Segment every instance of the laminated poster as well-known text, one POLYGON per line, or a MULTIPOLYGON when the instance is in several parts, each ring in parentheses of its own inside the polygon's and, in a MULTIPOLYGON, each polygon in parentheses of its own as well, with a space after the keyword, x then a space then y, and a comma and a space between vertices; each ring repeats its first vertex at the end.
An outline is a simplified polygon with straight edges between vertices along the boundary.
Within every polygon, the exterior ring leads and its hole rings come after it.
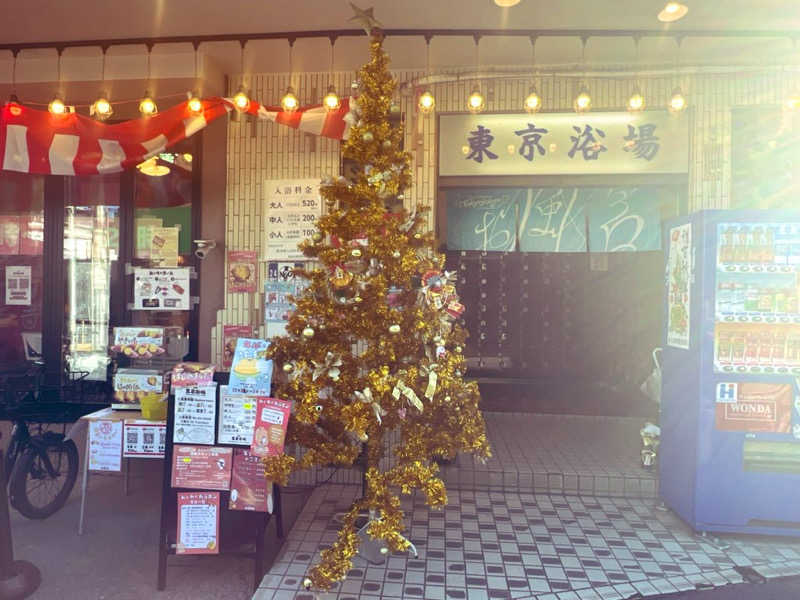
POLYGON ((174 420, 173 443, 190 444, 214 444, 216 416, 216 383, 200 387, 177 387, 174 392, 175 396, 174 405, 175 411, 174 420))
POLYGON ((163 226, 163 219, 152 217, 135 218, 136 238, 136 249, 135 254, 136 258, 150 259, 152 240, 152 232, 153 228, 158 228, 163 226))
POLYGON ((179 241, 180 227, 151 227, 149 236, 150 240, 149 249, 150 254, 149 259, 156 261, 160 261, 161 266, 176 266, 179 250, 179 241))
POLYGON ((257 251, 228 251, 228 293, 252 293, 256 291, 257 287, 258 272, 257 255, 257 251))
POLYGON ((212 385, 215 370, 215 366, 209 364, 192 362, 183 362, 175 365, 172 371, 171 385, 173 389, 184 387, 199 387, 212 385))
POLYGON ((176 310, 191 310, 190 291, 190 268, 158 268, 152 269, 134 268, 134 310, 149 310, 153 311, 176 310))
POLYGON ((176 554, 219 554, 219 519, 220 497, 219 492, 194 492, 184 493, 177 493, 177 507, 178 513, 176 554))
POLYGON ((165 452, 166 430, 166 423, 138 419, 124 420, 124 435, 123 456, 127 458, 163 458, 165 452))
POLYGON ((0 215, 0 255, 18 255, 20 252, 20 226, 19 217, 14 215, 0 215))
POLYGON ((303 260, 306 258, 298 248, 298 244, 313 235, 316 230, 316 222, 321 215, 322 204, 319 194, 320 179, 284 180, 267 180, 264 184, 266 206, 264 211, 266 239, 264 260, 303 260))
POLYGON ((110 351, 120 353, 130 358, 147 359, 166 353, 164 327, 114 327, 113 332, 113 344, 110 351))
POLYGON ((32 297, 31 276, 31 265, 19 266, 7 265, 5 269, 5 301, 6 305, 22 306, 30 306, 32 297))
POLYGON ((98 420, 89 422, 89 471, 102 471, 117 472, 121 471, 123 423, 120 421, 98 420))
POLYGON ((257 404, 257 397, 230 394, 228 386, 220 386, 219 419, 217 440, 219 444, 231 444, 247 446, 252 443, 257 404))
POLYGON ((249 450, 236 448, 233 455, 233 469, 229 505, 229 509, 262 512, 272 512, 272 483, 265 480, 264 467, 260 457, 252 454, 249 450))
POLYGON ((174 445, 173 450, 172 481, 172 488, 180 488, 224 490, 229 490, 230 486, 232 462, 232 449, 211 446, 174 445))
POLYGON ((691 243, 691 222, 670 229, 667 271, 668 299, 668 315, 667 342, 669 346, 688 350, 690 346, 691 317, 690 310, 691 305, 690 288, 692 276, 691 243))
POLYGON ((223 325, 223 368, 230 368, 232 364, 238 338, 253 338, 253 327, 249 325, 223 325))
POLYGON ((257 412, 251 449, 252 454, 261 457, 283 455, 286 434, 293 402, 274 398, 258 398, 257 412))
POLYGON ((238 338, 230 373, 229 392, 235 394, 268 396, 271 388, 272 361, 265 358, 269 344, 266 340, 247 338, 238 338))
POLYGON ((723 431, 763 432, 767 433, 791 433, 792 410, 794 398, 792 384, 748 383, 718 383, 716 394, 716 429, 723 431))

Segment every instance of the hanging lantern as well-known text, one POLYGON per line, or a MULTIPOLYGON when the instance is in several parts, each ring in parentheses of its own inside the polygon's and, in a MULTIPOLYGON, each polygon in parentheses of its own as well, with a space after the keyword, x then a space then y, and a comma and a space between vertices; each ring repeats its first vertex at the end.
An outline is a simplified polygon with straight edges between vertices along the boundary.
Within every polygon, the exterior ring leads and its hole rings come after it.
POLYGON ((196 115, 198 115, 203 112, 203 105, 201 100, 196 92, 192 92, 186 95, 189 95, 188 105, 187 105, 190 112, 196 115))
POLYGON ((525 98, 524 103, 524 108, 526 112, 532 114, 538 112, 541 108, 542 104, 541 99, 535 87, 532 86, 527 97, 525 98))
POLYGON ((155 102, 147 90, 139 104, 139 110, 140 114, 144 117, 151 116, 157 113, 157 106, 155 102))
POLYGON ((629 98, 627 103, 627 107, 628 111, 633 112, 638 112, 644 110, 645 106, 645 101, 640 89, 639 90, 638 85, 634 90, 629 98))
POLYGON ((425 90, 420 96, 418 100, 418 106, 421 113, 426 114, 433 112, 435 105, 435 98, 429 90, 425 90))
POLYGON ((112 115, 113 109, 111 103, 102 93, 101 96, 91 105, 90 114, 99 120, 106 120, 112 115))
POLYGON ((475 114, 479 113, 483 111, 485 107, 485 99, 480 90, 479 86, 476 85, 473 89, 468 99, 468 109, 471 113, 475 114))
POLYGON ((241 112, 245 112, 249 109, 250 105, 250 100, 243 85, 240 85, 237 92, 233 98, 233 103, 236 109, 241 112))
POLYGON ((684 96, 680 87, 676 87, 673 92, 668 105, 668 110, 673 113, 679 113, 686 109, 687 105, 687 102, 684 96))
POLYGON ((327 111, 333 111, 338 110, 341 106, 341 102, 339 97, 336 92, 335 86, 331 84, 328 88, 327 92, 323 99, 323 104, 327 111))
POLYGON ((48 106, 48 109, 51 114, 62 115, 66 113, 67 109, 65 104, 63 100, 57 94, 51 101, 48 106))
POLYGON ((295 96, 293 88, 290 86, 288 86, 285 94, 281 100, 281 106, 283 111, 288 112, 293 112, 297 110, 299 106, 299 102, 296 96, 295 96))
POLYGON ((592 103, 592 99, 588 89, 585 85, 581 87, 578 95, 576 97, 574 103, 574 108, 575 112, 582 113, 587 112, 591 110, 592 103))

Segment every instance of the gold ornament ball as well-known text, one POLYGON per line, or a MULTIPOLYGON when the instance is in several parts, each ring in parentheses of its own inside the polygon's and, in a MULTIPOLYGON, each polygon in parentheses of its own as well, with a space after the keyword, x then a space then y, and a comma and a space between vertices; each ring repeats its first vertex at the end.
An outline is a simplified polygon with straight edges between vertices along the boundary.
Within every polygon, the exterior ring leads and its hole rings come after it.
POLYGON ((362 256, 362 252, 359 248, 355 248, 351 250, 351 256, 358 258, 362 256))
POLYGON ((374 136, 372 132, 368 131, 367 131, 362 134, 362 140, 365 142, 371 142, 374 140, 374 136))
POLYGON ((390 372, 390 369, 388 365, 384 365, 380 367, 381 374, 384 376, 388 376, 390 372))
POLYGON ((422 238, 422 234, 420 233, 415 233, 414 236, 414 238, 418 240, 422 238))
POLYGON ((398 324, 393 324, 389 326, 389 332, 395 334, 399 333, 401 329, 400 325, 398 324))
POLYGON ((359 296, 355 296, 353 299, 355 303, 361 303, 363 300, 363 298, 359 296))
POLYGON ((292 372, 294 368, 292 364, 290 363, 285 363, 282 368, 284 372, 288 373, 292 372))
POLYGON ((462 352, 462 348, 461 346, 457 346, 456 345, 455 350, 457 353, 461 353, 462 352))
POLYGON ((392 144, 391 140, 387 139, 382 142, 383 149, 391 149, 392 145, 392 144))
POLYGON ((303 329, 302 334, 304 337, 309 338, 309 339, 313 337, 315 333, 314 329, 310 327, 307 327, 303 329))
POLYGON ((400 113, 401 109, 400 105, 396 103, 392 103, 390 106, 390 113, 395 115, 400 113))
POLYGON ((400 258, 401 254, 399 250, 394 250, 392 254, 393 258, 400 258))
POLYGON ((312 236, 312 240, 316 243, 322 241, 323 237, 321 233, 319 232, 315 232, 312 236))

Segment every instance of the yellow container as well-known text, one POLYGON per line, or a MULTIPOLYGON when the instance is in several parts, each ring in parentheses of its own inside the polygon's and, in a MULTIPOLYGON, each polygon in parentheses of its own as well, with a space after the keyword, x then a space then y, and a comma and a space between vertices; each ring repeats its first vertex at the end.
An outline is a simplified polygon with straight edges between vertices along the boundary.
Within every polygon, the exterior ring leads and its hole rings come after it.
POLYGON ((162 421, 166 419, 167 413, 167 406, 166 395, 155 393, 142 396, 140 401, 142 417, 147 420, 154 421, 162 421))

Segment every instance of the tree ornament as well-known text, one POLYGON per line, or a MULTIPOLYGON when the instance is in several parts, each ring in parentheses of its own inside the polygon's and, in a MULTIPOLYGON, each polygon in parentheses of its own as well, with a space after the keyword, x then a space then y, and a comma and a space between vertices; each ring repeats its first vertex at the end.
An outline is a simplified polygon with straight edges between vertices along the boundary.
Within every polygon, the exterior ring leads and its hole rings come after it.
POLYGON ((282 370, 286 373, 291 373, 294 369, 293 365, 290 363, 285 363, 282 368, 282 370))
POLYGON ((362 140, 365 142, 371 142, 374 140, 374 136, 372 132, 370 131, 365 131, 362 135, 362 140))
POLYGON ((387 150, 392 148, 392 141, 389 139, 385 139, 382 143, 382 147, 387 150))
POLYGON ((312 580, 308 578, 305 578, 303 582, 303 586, 306 590, 310 590, 313 584, 312 580))
POLYGON ((312 240, 316 243, 318 243, 322 241, 323 237, 323 235, 319 232, 315 232, 312 236, 312 240))
POLYGON ((400 258, 401 256, 401 252, 398 250, 394 250, 392 253, 392 257, 395 258, 400 258))
POLYGON ((455 347, 455 351, 456 353, 460 353, 462 352, 462 348, 460 345, 455 347))
POLYGON ((362 256, 362 251, 358 248, 353 248, 350 253, 352 257, 358 258, 362 256))
POLYGON ((393 334, 398 334, 401 330, 401 328, 399 324, 391 324, 389 327, 389 332, 393 334))
POLYGON ((308 326, 303 329, 302 334, 304 337, 309 339, 313 337, 314 337, 315 333, 314 329, 312 327, 308 326))
POLYGON ((396 115, 400 114, 401 110, 401 108, 399 104, 393 102, 390 106, 390 112, 391 114, 396 115))

